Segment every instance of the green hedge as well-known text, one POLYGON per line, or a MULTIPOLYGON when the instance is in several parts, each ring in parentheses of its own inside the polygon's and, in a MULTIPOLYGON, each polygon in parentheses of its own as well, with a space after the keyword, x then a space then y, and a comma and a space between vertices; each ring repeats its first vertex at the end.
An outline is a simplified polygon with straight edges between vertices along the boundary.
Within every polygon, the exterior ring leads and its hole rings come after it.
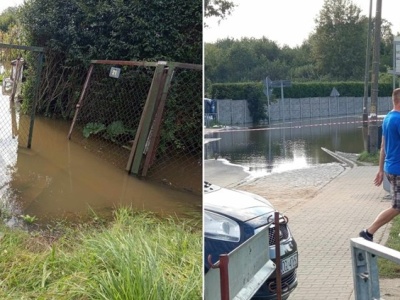
MULTIPOLYGON (((364 94, 364 82, 309 82, 305 83, 292 83, 292 87, 284 87, 284 98, 298 98, 321 97, 329 97, 333 88, 336 87, 341 97, 362 97, 364 94)), ((260 100, 267 99, 262 90, 266 87, 260 82, 250 82, 246 83, 221 83, 213 84, 211 90, 212 92, 211 99, 225 99, 242 100, 256 97, 260 100)), ((381 97, 391 96, 393 87, 391 83, 383 83, 379 85, 379 90, 378 95, 381 97)), ((273 89, 271 101, 276 98, 281 98, 281 90, 279 87, 273 89)), ((368 91, 370 95, 371 89, 369 85, 368 91)))
POLYGON ((259 123, 259 121, 267 118, 264 107, 267 101, 267 99, 263 92, 263 87, 262 83, 252 82, 247 83, 239 83, 217 84, 212 85, 212 99, 224 99, 243 100, 247 100, 250 114, 255 124, 259 123))

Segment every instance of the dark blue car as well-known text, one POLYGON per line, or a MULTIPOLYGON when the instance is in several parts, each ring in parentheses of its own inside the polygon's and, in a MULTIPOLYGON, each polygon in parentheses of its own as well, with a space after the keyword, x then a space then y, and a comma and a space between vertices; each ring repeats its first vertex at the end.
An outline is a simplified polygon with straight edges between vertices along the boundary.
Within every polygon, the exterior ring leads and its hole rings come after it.
MULTIPOLYGON (((204 187, 203 205, 204 209, 204 255, 205 273, 209 268, 208 256, 211 255, 212 263, 217 263, 220 254, 225 254, 230 252, 269 224, 274 224, 274 218, 275 210, 269 201, 264 198, 257 195, 237 190, 232 190, 224 188, 205 182, 204 187)), ((298 256, 297 245, 289 229, 287 222, 287 218, 281 215, 279 233, 280 240, 282 299, 287 299, 298 283, 296 271, 298 266, 298 256)), ((276 283, 275 272, 266 281, 252 299, 277 299, 276 283)), ((270 225, 269 232, 270 257, 275 263, 275 225, 270 225)))

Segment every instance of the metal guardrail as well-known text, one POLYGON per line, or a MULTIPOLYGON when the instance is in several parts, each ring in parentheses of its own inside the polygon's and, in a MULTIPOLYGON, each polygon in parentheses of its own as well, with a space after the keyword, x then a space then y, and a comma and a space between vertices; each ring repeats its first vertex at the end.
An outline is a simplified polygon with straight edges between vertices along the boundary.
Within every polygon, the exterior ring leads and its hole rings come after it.
POLYGON ((400 252, 382 245, 367 241, 361 237, 359 238, 352 238, 350 242, 352 259, 354 288, 355 300, 376 300, 380 299, 379 275, 377 262, 377 258, 380 257, 391 261, 400 265, 400 252))
POLYGON ((204 296, 204 300, 215 300, 219 299, 224 300, 230 299, 243 300, 250 299, 267 279, 275 271, 276 266, 269 257, 269 225, 260 232, 252 237, 228 254, 224 254, 220 255, 220 260, 212 266, 205 276, 204 281, 205 281, 204 296))

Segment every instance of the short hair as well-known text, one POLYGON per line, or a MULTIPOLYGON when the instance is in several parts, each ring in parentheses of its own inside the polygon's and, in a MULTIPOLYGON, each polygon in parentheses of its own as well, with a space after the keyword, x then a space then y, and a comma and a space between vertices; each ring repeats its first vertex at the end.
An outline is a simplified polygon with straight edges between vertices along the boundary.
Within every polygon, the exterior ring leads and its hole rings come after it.
POLYGON ((397 103, 400 103, 400 88, 397 88, 393 90, 392 97, 393 101, 397 103))

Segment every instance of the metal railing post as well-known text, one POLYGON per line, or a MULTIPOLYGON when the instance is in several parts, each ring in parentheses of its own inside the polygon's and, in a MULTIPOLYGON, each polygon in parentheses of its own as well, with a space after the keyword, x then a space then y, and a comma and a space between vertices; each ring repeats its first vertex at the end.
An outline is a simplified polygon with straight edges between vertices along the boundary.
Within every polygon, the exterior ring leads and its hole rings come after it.
POLYGON ((355 300, 380 299, 379 273, 377 259, 379 257, 389 260, 399 265, 400 265, 400 252, 382 245, 367 241, 362 238, 352 238, 350 242, 351 246, 352 263, 353 271, 353 277, 355 300))
POLYGON ((280 217, 279 212, 276 211, 274 215, 275 233, 275 256, 276 268, 275 272, 276 274, 276 278, 277 300, 281 300, 282 298, 282 288, 281 263, 280 242, 280 217))
POLYGON ((220 264, 219 266, 220 270, 220 274, 221 294, 221 300, 228 300, 230 299, 230 295, 229 290, 230 289, 229 284, 229 272, 228 268, 229 262, 229 257, 227 254, 223 254, 221 255, 220 256, 220 264))
POLYGON ((352 247, 353 276, 353 280, 355 289, 355 300, 372 299, 380 299, 379 277, 378 272, 377 261, 377 257, 366 251, 352 247))

